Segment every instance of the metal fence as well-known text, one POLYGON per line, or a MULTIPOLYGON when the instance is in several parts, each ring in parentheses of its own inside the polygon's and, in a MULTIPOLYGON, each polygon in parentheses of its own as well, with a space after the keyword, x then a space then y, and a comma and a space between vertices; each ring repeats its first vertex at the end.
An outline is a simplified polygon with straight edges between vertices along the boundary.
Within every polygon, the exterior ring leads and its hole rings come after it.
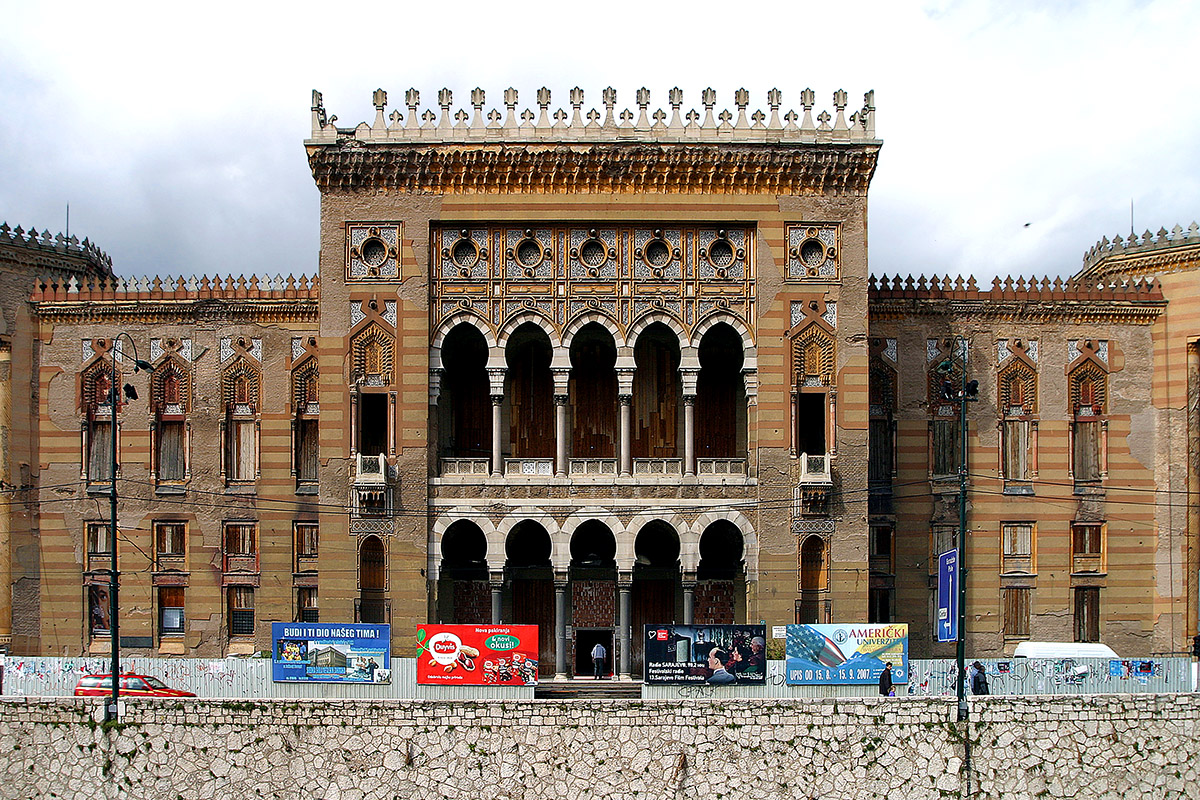
MULTIPOLYGON (((271 679, 271 660, 258 658, 203 659, 185 658, 124 658, 121 670, 157 676, 169 685, 208 698, 234 698, 422 699, 427 700, 533 699, 535 687, 485 686, 444 687, 416 685, 416 659, 393 659, 391 684, 274 683, 271 679)), ((1187 692, 1196 690, 1196 664, 1189 658, 1111 659, 982 659, 991 694, 1022 695, 1187 692)), ((0 658, 0 688, 5 696, 71 696, 81 674, 107 673, 110 662, 104 658, 7 657, 0 658)), ((877 692, 875 685, 824 685, 790 686, 784 682, 784 661, 768 661, 767 679, 764 685, 642 685, 643 699, 714 698, 805 698, 874 696, 877 692)), ((956 666, 953 659, 909 661, 910 682, 896 685, 897 693, 913 696, 948 696, 956 694, 956 666)))
MULTIPOLYGON (((255 698, 402 699, 449 700, 506 699, 532 699, 535 687, 483 686, 464 687, 416 685, 416 659, 392 659, 392 682, 388 684, 275 683, 271 678, 271 660, 259 658, 200 659, 189 658, 122 658, 121 671, 156 676, 173 688, 193 692, 199 697, 240 699, 255 698)), ((105 658, 8 657, 0 658, 3 696, 71 696, 81 674, 109 673, 110 661, 105 658)))

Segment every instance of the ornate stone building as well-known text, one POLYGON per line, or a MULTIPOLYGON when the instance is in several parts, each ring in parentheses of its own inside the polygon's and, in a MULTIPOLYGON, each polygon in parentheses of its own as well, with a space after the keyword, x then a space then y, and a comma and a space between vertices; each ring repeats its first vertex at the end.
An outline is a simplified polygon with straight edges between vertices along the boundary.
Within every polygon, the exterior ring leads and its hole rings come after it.
POLYGON ((1121 261, 1125 252, 1186 253, 1178 293, 1194 276, 1196 233, 1094 252, 1085 275, 1064 285, 873 281, 867 271, 867 192, 879 154, 871 92, 857 110, 837 91, 830 114, 805 90, 798 113, 783 110, 780 92, 767 93, 767 110, 750 113, 748 92, 718 114, 711 89, 685 114, 679 89, 653 114, 647 89, 623 112, 612 89, 588 112, 580 89, 553 113, 548 89, 524 112, 511 88, 491 112, 481 89, 457 112, 448 89, 424 113, 415 89, 394 112, 377 90, 374 122, 339 128, 315 92, 308 157, 321 198, 320 278, 115 280, 94 272, 44 274, 28 307, 36 417, 27 519, 7 550, 37 556, 36 569, 9 567, 11 583, 38 591, 15 650, 53 655, 108 652, 107 565, 112 545, 106 513, 114 437, 118 451, 122 644, 131 653, 218 655, 267 649, 271 620, 392 622, 395 652, 410 654, 413 629, 424 621, 538 623, 543 675, 589 672, 584 656, 598 640, 617 652, 619 672, 640 674, 644 622, 904 621, 913 625, 912 654, 933 655, 930 565, 957 525, 957 405, 940 396, 943 378, 980 380, 980 402, 969 404, 970 651, 982 655, 1010 650, 1020 638, 1101 638, 1128 654, 1182 649, 1195 626, 1195 526, 1183 494, 1157 491, 1194 482, 1194 419, 1194 340, 1166 322, 1171 291, 1149 263, 1121 261), (115 357, 119 385, 130 382, 139 398, 125 401, 110 387, 115 357), (155 370, 133 373, 134 348, 155 370))

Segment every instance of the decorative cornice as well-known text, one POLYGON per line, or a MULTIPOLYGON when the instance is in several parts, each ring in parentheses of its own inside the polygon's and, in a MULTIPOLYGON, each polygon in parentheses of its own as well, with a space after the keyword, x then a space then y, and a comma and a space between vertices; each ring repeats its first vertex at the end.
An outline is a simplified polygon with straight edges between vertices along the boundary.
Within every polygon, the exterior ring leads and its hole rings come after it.
POLYGON ((43 317, 74 320, 133 319, 149 323, 171 323, 191 319, 243 319, 266 322, 300 322, 317 320, 320 291, 319 278, 303 276, 260 279, 256 276, 217 278, 141 278, 82 283, 72 277, 60 283, 53 279, 38 281, 30 298, 36 313, 43 317))
POLYGON ((1097 278, 1117 273, 1143 276, 1152 274, 1194 269, 1200 266, 1200 226, 1194 221, 1186 230, 1177 224, 1170 232, 1162 227, 1155 236, 1147 230, 1140 239, 1132 234, 1127 240, 1118 235, 1110 242, 1106 236, 1084 254, 1084 266, 1078 277, 1097 278))
POLYGON ((1069 319, 1079 322, 1102 322, 1136 324, 1150 324, 1161 314, 1167 304, 1158 281, 1144 280, 1101 282, 1095 280, 1029 279, 995 278, 990 289, 980 291, 973 278, 949 277, 892 278, 871 276, 868 285, 868 308, 871 321, 917 316, 941 316, 1014 319, 1045 321, 1069 319))
POLYGON ((714 120, 715 91, 703 92, 704 116, 692 110, 681 119, 682 91, 670 92, 671 118, 661 109, 648 116, 649 90, 638 90, 638 121, 628 109, 615 118, 616 91, 605 89, 606 118, 593 109, 582 119, 583 90, 571 90, 572 116, 559 109, 550 123, 548 89, 538 91, 539 117, 527 108, 517 123, 515 89, 506 91, 507 119, 494 109, 483 123, 484 91, 473 91, 474 118, 462 109, 451 117, 452 93, 440 91, 441 117, 427 110, 417 125, 419 92, 408 91, 408 118, 397 111, 386 117, 386 91, 375 91, 376 123, 341 129, 326 115, 319 91, 314 93, 312 138, 305 142, 315 181, 322 191, 348 192, 378 190, 442 193, 482 193, 863 194, 874 174, 881 142, 874 137, 874 92, 865 94, 863 107, 846 118, 847 94, 835 92, 836 119, 824 111, 813 121, 814 94, 808 89, 801 96, 804 117, 791 112, 779 117, 781 92, 768 92, 769 117, 759 110, 746 119, 749 94, 741 89, 735 95, 737 117, 725 110, 714 120))
MULTIPOLYGON (((39 234, 36 228, 26 231, 19 225, 15 228, 10 228, 6 222, 0 224, 0 246, 16 247, 37 252, 39 254, 82 259, 87 267, 85 271, 101 275, 112 275, 112 259, 86 238, 82 242, 75 236, 66 237, 61 233, 52 236, 48 228, 39 234)), ((62 269, 69 269, 64 263, 62 269)))
POLYGON ((880 145, 786 147, 777 145, 746 146, 617 144, 584 146, 552 145, 522 146, 500 145, 463 146, 391 145, 365 147, 356 143, 344 143, 330 147, 309 147, 309 162, 318 188, 323 192, 388 191, 443 193, 483 193, 589 194, 606 193, 684 194, 865 194, 876 167, 880 145))

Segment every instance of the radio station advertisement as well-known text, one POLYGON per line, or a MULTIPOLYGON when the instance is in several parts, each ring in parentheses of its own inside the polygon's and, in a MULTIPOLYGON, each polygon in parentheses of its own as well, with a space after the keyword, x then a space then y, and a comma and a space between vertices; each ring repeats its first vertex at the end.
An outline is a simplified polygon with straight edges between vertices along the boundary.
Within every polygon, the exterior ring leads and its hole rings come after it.
POLYGON ((272 627, 273 653, 272 676, 273 682, 310 682, 366 684, 387 684, 391 683, 390 646, 390 625, 351 624, 283 623, 273 622, 272 627))
POLYGON ((421 685, 489 685, 533 686, 538 682, 538 625, 424 625, 417 630, 417 683, 421 685))
POLYGON ((644 643, 644 680, 649 684, 764 685, 766 678, 766 625, 674 625, 646 625, 644 643))
POLYGON ((837 684, 877 684, 886 664, 892 664, 892 681, 899 684, 908 683, 908 624, 812 624, 814 625, 787 625, 785 678, 787 685, 837 684))

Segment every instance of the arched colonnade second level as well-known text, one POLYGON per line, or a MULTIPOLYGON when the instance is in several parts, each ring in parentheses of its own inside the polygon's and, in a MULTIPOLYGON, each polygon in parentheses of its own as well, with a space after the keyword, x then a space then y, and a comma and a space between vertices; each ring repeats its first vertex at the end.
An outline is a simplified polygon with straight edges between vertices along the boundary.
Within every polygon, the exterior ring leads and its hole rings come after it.
POLYGON ((496 329, 476 313, 465 311, 445 319, 435 331, 430 349, 431 401, 442 474, 541 475, 747 475, 752 413, 757 401, 757 358, 752 333, 737 317, 716 313, 699 322, 690 333, 669 313, 647 313, 625 329, 601 312, 582 314, 560 331, 539 313, 518 314, 496 329))
POLYGON ((604 508, 582 508, 561 522, 538 509, 518 510, 496 522, 471 506, 441 509, 429 533, 427 574, 430 584, 431 618, 448 624, 535 624, 539 627, 540 664, 543 675, 572 674, 584 665, 580 657, 600 640, 615 656, 621 674, 638 674, 642 667, 642 631, 645 625, 744 622, 758 574, 758 540, 750 520, 738 511, 704 512, 687 521, 681 513, 640 513, 623 522, 604 508))

